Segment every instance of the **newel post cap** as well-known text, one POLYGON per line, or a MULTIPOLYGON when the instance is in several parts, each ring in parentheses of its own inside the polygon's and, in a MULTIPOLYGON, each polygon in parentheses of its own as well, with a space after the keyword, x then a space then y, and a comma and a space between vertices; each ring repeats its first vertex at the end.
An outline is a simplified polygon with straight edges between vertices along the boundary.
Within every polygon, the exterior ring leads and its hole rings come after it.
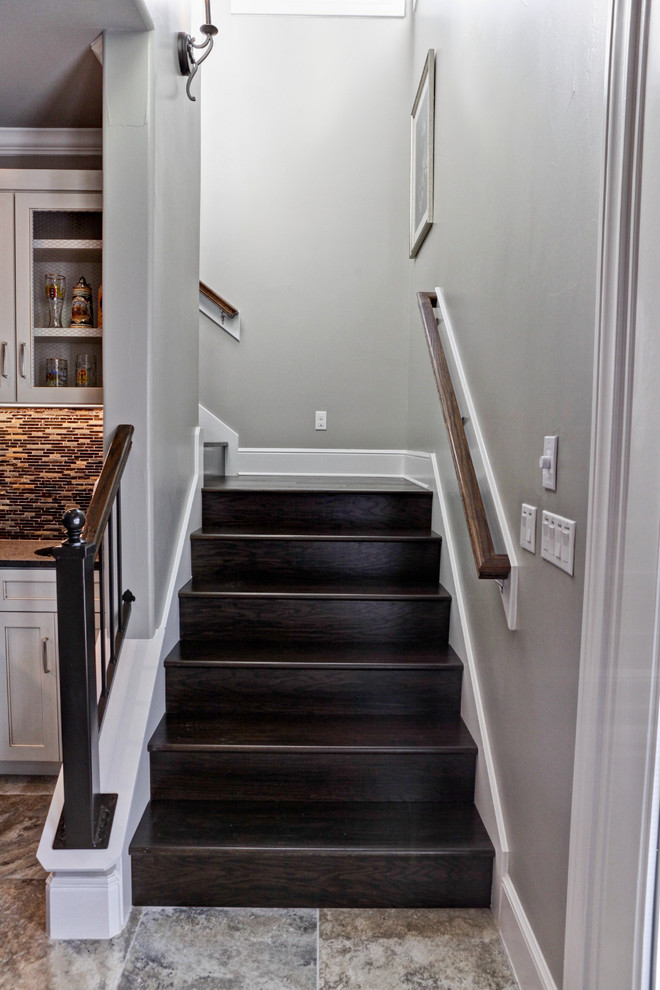
POLYGON ((74 508, 67 511, 63 518, 63 523, 64 527, 67 531, 68 537, 67 541, 68 545, 79 546, 84 542, 81 538, 81 534, 85 524, 86 518, 84 513, 80 509, 74 508))

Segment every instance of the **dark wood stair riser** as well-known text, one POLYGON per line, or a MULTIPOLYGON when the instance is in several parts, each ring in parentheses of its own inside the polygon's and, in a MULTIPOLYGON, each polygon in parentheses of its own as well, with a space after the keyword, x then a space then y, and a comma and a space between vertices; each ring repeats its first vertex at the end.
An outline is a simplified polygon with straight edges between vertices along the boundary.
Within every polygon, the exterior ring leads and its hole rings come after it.
POLYGON ((241 639, 248 638, 294 642, 366 642, 383 641, 405 643, 411 640, 419 642, 446 642, 448 632, 449 602, 441 599, 426 601, 358 599, 354 600, 251 597, 185 595, 180 597, 180 634, 182 639, 241 639))
POLYGON ((439 539, 393 541, 353 540, 302 540, 234 539, 195 535, 192 541, 192 573, 195 578, 245 581, 257 577, 261 581, 297 582, 348 581, 377 578, 411 584, 439 580, 440 544, 439 539))
POLYGON ((431 529, 432 493, 421 490, 412 494, 399 492, 372 493, 340 492, 277 492, 223 491, 203 490, 202 495, 203 526, 274 526, 279 531, 283 527, 320 526, 330 527, 334 526, 387 530, 431 529))
POLYGON ((486 908, 490 906, 492 858, 488 855, 415 853, 390 855, 381 853, 325 853, 249 852, 159 853, 155 850, 147 855, 133 854, 133 903, 137 905, 192 906, 224 906, 389 908, 486 908))
POLYGON ((178 750, 151 751, 151 798, 207 800, 373 801, 450 802, 468 804, 473 801, 475 756, 473 752, 446 753, 428 752, 376 752, 353 750, 346 753, 329 752, 243 751, 218 752, 178 750))
POLYGON ((460 710, 461 680, 462 671, 458 668, 436 669, 387 670, 267 667, 216 667, 190 664, 166 666, 166 707, 170 715, 204 719, 239 711, 290 715, 412 714, 440 718, 458 718, 460 710))

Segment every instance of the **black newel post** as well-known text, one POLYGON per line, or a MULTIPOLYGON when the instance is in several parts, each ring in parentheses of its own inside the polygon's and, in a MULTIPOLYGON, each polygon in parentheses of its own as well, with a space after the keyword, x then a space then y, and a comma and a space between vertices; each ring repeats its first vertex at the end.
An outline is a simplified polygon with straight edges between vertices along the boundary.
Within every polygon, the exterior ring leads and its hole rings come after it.
POLYGON ((83 542, 81 536, 86 517, 79 509, 73 509, 66 513, 63 522, 68 534, 68 540, 52 551, 56 561, 60 687, 64 788, 64 809, 54 846, 65 848, 99 848, 107 846, 116 795, 99 795, 98 732, 98 717, 95 648, 94 595, 94 564, 97 546, 83 542))

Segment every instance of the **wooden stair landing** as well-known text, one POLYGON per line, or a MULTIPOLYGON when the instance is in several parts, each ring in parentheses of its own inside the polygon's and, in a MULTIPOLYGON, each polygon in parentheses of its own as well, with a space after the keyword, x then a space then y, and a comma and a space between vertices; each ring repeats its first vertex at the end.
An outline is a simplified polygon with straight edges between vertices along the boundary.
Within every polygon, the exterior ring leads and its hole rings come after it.
POLYGON ((431 493, 403 479, 251 478, 220 479, 203 491, 203 527, 191 537, 193 578, 180 592, 181 639, 166 661, 166 713, 150 742, 151 798, 131 845, 134 903, 143 905, 477 907, 489 905, 493 849, 473 804, 476 747, 460 717, 461 662, 447 643, 450 597, 438 582, 441 541, 431 530, 431 493))

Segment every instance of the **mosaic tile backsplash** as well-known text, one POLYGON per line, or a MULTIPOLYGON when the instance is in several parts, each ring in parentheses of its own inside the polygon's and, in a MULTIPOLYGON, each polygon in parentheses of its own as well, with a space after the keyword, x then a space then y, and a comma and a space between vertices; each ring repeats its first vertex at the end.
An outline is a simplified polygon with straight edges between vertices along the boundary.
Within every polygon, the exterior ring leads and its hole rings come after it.
POLYGON ((100 472, 103 458, 103 408, 86 408, 0 407, 0 539, 65 539, 61 521, 66 509, 76 506, 86 511, 94 484, 100 472))

